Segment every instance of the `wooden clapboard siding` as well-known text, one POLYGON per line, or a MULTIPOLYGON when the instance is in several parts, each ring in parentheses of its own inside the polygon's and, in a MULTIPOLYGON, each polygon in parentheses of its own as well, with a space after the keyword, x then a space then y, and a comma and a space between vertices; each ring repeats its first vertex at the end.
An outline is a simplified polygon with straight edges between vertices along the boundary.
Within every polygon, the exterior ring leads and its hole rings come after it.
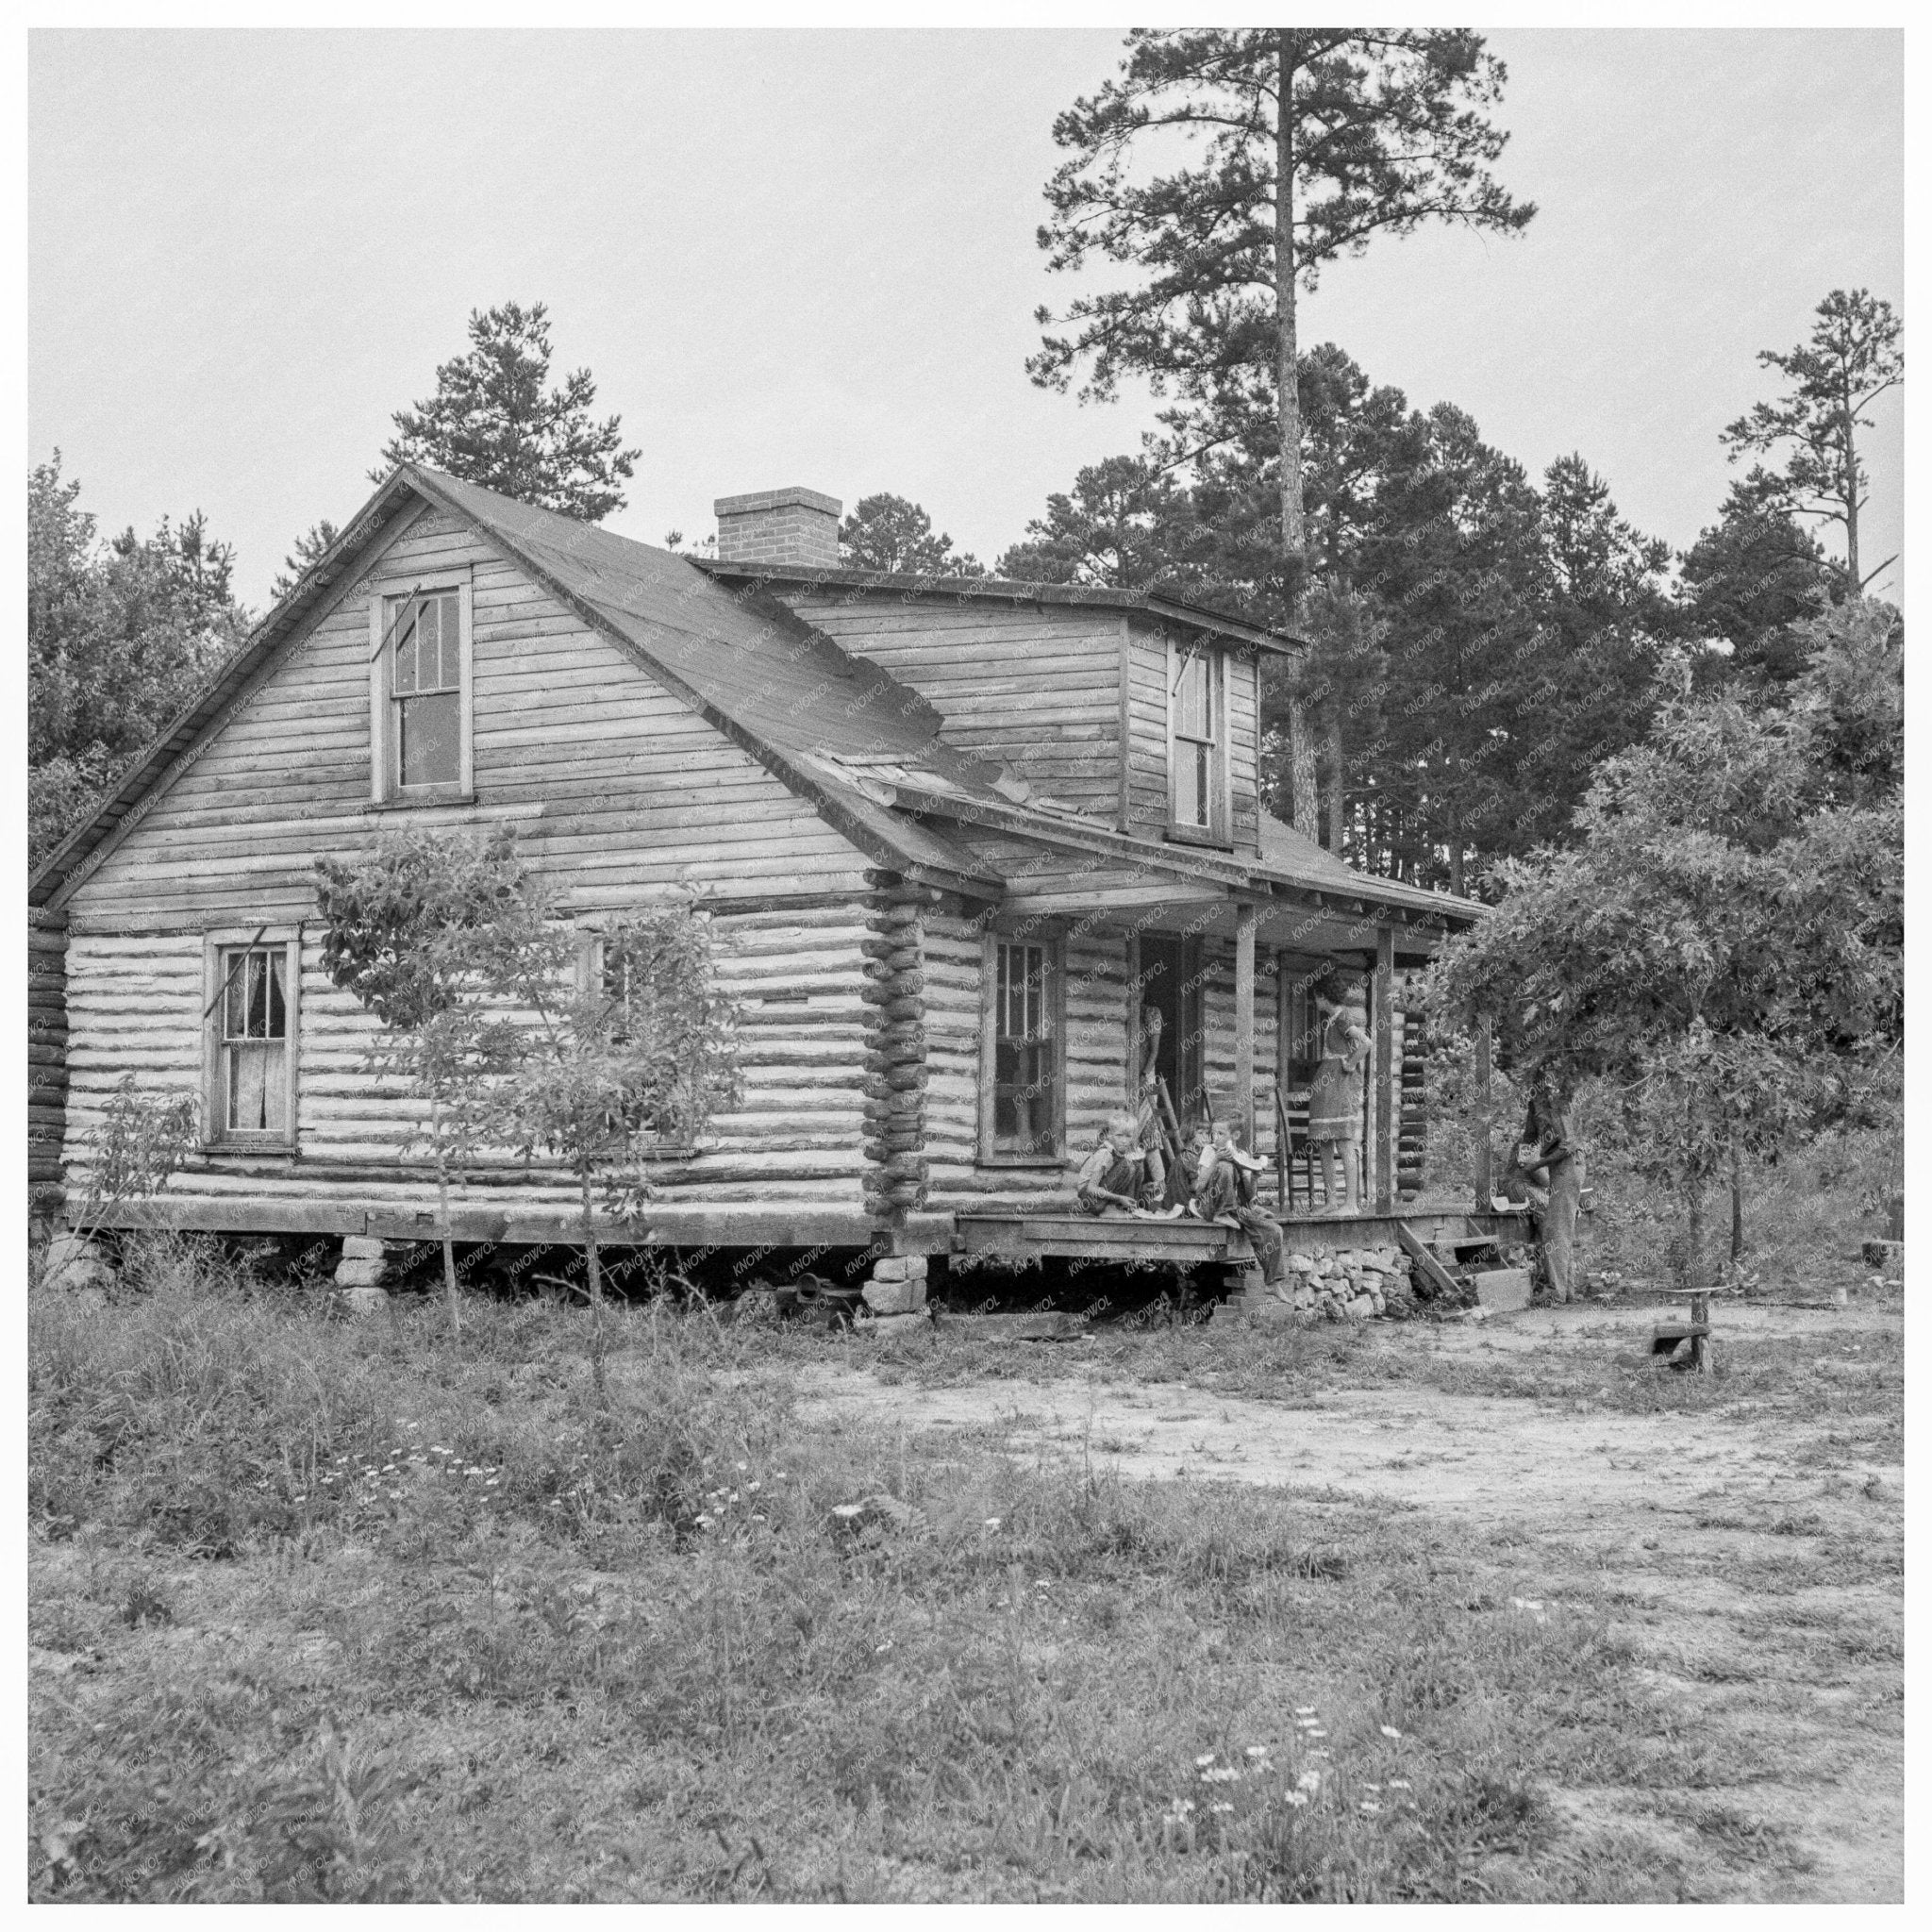
MULTIPOLYGON (((715 913, 720 991, 738 1002, 745 1085, 739 1108, 718 1118, 696 1157, 653 1163, 654 1189, 666 1205, 781 1200, 858 1208, 865 1018, 862 907, 800 912, 715 913)), ((235 1152, 200 1155, 169 1184, 169 1196, 312 1199, 319 1189, 350 1186, 359 1198, 423 1203, 434 1196, 425 1146, 411 1136, 426 1107, 370 1069, 369 1055, 380 1033, 373 1018, 325 976, 314 922, 304 934, 297 1071, 297 1156, 235 1152)), ((132 1071, 148 1092, 202 1094, 204 956, 198 932, 173 935, 79 934, 73 937, 74 1090, 65 1146, 71 1173, 80 1172, 84 1139, 123 1074, 132 1071)), ((498 1166, 461 1191, 513 1205, 567 1205, 574 1189, 567 1175, 498 1166)))
POLYGON ((1238 850, 1257 852, 1259 833, 1257 784, 1257 757, 1259 720, 1258 689, 1259 653, 1251 650, 1229 654, 1225 668, 1225 688, 1228 709, 1230 792, 1233 841, 1238 850))
MULTIPOLYGON (((1159 836, 1169 823, 1168 634, 1157 626, 1137 621, 1129 625, 1126 783, 1130 829, 1143 836, 1159 836)), ((1229 795, 1232 841, 1238 851, 1257 852, 1259 833, 1257 775, 1259 716, 1258 654, 1208 643, 1223 654, 1223 687, 1227 712, 1229 795)))
POLYGON ((861 888, 864 858, 806 803, 452 517, 432 511, 410 522, 291 649, 144 819, 72 894, 70 907, 89 924, 146 924, 193 912, 214 923, 300 919, 312 908, 314 856, 365 847, 384 825, 417 821, 417 813, 369 810, 369 586, 466 567, 473 582, 475 808, 425 811, 421 822, 445 824, 512 818, 575 906, 612 906, 684 880, 739 893, 796 889, 804 881, 844 891, 861 888))
POLYGON ((1117 814, 1120 764, 1119 672, 1124 612, 1049 606, 980 607, 947 601, 942 592, 910 599, 899 591, 832 592, 799 587, 782 593, 800 614, 858 656, 867 657, 924 695, 945 717, 944 738, 959 748, 1006 758, 1042 791, 1112 822, 1117 814))
POLYGON ((1142 836, 1159 836, 1169 818, 1167 640, 1159 628, 1137 623, 1129 625, 1129 715, 1131 735, 1126 755, 1130 829, 1142 836))

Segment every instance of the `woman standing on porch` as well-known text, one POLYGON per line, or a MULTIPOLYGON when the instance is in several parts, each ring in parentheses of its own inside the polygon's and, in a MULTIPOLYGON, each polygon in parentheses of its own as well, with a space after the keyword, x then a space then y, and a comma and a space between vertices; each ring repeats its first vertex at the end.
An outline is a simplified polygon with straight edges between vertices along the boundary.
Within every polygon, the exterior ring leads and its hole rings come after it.
POLYGON ((1352 1001, 1363 983, 1357 975, 1332 972, 1317 989, 1318 1011, 1327 1010, 1321 1033, 1321 1054, 1314 1074, 1309 1097, 1308 1140, 1322 1160, 1324 1206, 1335 1208, 1339 1191, 1345 1194, 1345 1212, 1355 1214, 1360 1208, 1360 1146, 1364 1100, 1362 1072, 1371 1041, 1355 1019, 1352 1001), (1338 1191, 1336 1167, 1339 1160, 1342 1171, 1343 1188, 1338 1191))

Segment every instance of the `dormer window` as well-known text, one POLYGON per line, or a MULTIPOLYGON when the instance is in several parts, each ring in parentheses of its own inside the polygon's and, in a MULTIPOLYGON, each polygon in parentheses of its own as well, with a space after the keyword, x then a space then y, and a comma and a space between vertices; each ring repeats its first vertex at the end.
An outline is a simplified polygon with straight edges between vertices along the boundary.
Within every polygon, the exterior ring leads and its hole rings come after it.
POLYGON ((1191 646, 1169 645, 1170 791, 1170 828, 1174 834, 1208 842, 1226 842, 1226 709, 1222 656, 1196 643, 1191 646))
POLYGON ((466 575, 458 580, 380 588, 373 600, 371 626, 373 795, 377 803, 403 805, 465 800, 473 790, 470 587, 466 575))

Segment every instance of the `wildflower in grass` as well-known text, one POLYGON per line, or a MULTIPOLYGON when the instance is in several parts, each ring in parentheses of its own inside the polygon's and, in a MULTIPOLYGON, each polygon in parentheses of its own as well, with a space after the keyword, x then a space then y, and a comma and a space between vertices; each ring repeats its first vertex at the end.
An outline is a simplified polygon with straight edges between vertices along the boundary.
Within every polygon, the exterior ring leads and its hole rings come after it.
POLYGON ((1384 1724, 1379 1727, 1383 1736, 1391 1740, 1399 1740, 1403 1733, 1394 1726, 1384 1724))
POLYGON ((1219 1815, 1231 1814, 1235 1807, 1230 1802, 1217 1802, 1210 1808, 1213 1813, 1219 1815))
POLYGON ((748 1463, 741 1460, 735 1463, 734 1467, 737 1472, 742 1474, 748 1471, 748 1463))
POLYGON ((1269 1755, 1270 1747, 1265 1744, 1245 1746, 1245 1755, 1252 1759, 1259 1759, 1264 1758, 1269 1755))
POLYGON ((1314 1718, 1317 1714, 1316 1708, 1312 1707, 1294 1707, 1294 1715, 1298 1718, 1314 1718))
POLYGON ((1378 1815, 1381 1807, 1379 1804, 1374 1801, 1365 1799, 1360 1802, 1359 1810, 1366 1815, 1378 1815))
POLYGON ((983 1526, 991 1529, 998 1529, 1001 1525, 1002 1520, 998 1515, 985 1519, 983 1526))
POLYGON ((1297 1778, 1296 1787, 1298 1790, 1312 1795, 1319 1791, 1321 1784, 1321 1773, 1312 1769, 1303 1771, 1297 1778))
POLYGON ((1363 1790, 1372 1792, 1378 1792, 1383 1789, 1379 1783, 1364 1781, 1363 1790))
POLYGON ((1312 1759, 1330 1759, 1332 1755, 1327 1750, 1317 1748, 1308 1751, 1306 1755, 1312 1759))
POLYGON ((1409 1781, 1403 1779, 1390 1779, 1388 1788, 1392 1790, 1397 1790, 1407 1791, 1412 1789, 1409 1781))
POLYGON ((1287 1794, 1287 1802, 1291 1805, 1297 1807, 1305 1807, 1309 1801, 1308 1793, 1305 1790, 1298 1789, 1287 1794))
POLYGON ((1325 1738, 1329 1735, 1325 1729, 1309 1725, 1306 1732, 1306 1736, 1311 1739, 1318 1738, 1325 1738))

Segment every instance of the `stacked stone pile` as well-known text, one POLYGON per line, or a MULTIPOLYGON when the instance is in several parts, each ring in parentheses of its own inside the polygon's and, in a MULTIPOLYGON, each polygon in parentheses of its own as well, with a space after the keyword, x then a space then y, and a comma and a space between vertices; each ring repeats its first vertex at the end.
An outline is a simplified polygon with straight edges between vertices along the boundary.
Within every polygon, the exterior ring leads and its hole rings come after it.
POLYGON ((1286 1280, 1296 1308, 1332 1320, 1405 1319, 1414 1310, 1409 1257, 1395 1245, 1321 1252, 1291 1252, 1285 1258, 1286 1280))

